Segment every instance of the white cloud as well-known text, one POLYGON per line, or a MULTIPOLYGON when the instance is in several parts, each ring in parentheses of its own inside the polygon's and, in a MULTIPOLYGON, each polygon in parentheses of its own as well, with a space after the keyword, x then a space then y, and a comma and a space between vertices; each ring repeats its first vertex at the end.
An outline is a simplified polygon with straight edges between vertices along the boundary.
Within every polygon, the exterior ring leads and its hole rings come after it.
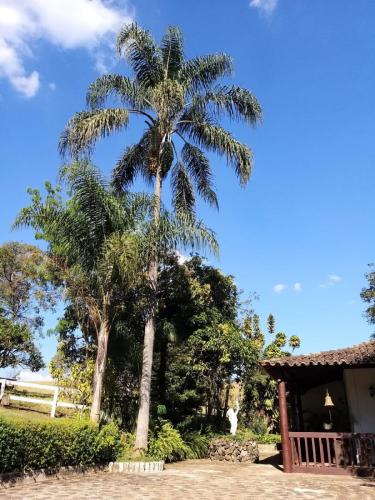
POLYGON ((341 281, 343 279, 339 276, 334 274, 330 274, 329 276, 328 274, 328 278, 330 282, 336 283, 341 281))
POLYGON ((329 274, 327 278, 327 281, 319 285, 322 288, 329 288, 342 281, 342 277, 338 275, 334 274, 329 274))
POLYGON ((32 44, 38 40, 44 40, 64 49, 87 48, 97 60, 97 65, 104 69, 102 60, 106 60, 105 48, 109 46, 109 41, 119 29, 121 25, 131 20, 132 13, 127 0, 123 0, 123 5, 121 9, 114 7, 112 0, 0 0, 0 78, 6 78, 15 89, 27 98, 31 97, 36 94, 40 86, 40 76, 37 70, 27 70, 25 66, 25 59, 33 56, 32 44))
POLYGON ((273 286, 273 291, 278 294, 282 293, 287 287, 287 285, 280 283, 273 286))
POLYGON ((300 282, 296 282, 295 284, 294 282, 293 289, 296 292, 301 292, 302 290, 302 286, 300 282))
POLYGON ((266 15, 270 15, 276 8, 279 0, 251 0, 250 3, 250 7, 259 9, 260 12, 266 15))

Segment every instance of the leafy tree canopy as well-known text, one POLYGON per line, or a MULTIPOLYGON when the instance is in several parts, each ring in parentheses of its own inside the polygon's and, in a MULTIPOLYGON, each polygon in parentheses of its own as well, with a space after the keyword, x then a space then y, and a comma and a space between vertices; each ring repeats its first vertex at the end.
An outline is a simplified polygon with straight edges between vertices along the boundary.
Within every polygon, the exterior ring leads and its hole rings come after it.
POLYGON ((9 242, 0 246, 0 304, 1 316, 10 320, 17 324, 27 325, 31 331, 41 330, 43 323, 42 312, 54 307, 58 298, 58 293, 52 282, 54 278, 45 253, 38 248, 34 246, 17 242, 9 242))
POLYGON ((44 365, 41 354, 39 350, 34 343, 32 334, 26 324, 16 324, 11 320, 0 315, 0 368, 5 368, 9 367, 14 368, 18 366, 27 367, 34 371, 41 369, 44 365))
MULTIPOLYGON (((363 288, 360 295, 363 301, 367 303, 368 305, 365 312, 367 319, 370 324, 375 324, 375 271, 374 264, 370 264, 370 270, 365 276, 368 282, 367 287, 363 288)), ((375 331, 373 336, 375 339, 375 331)))
POLYGON ((17 242, 9 242, 0 246, 0 368, 22 366, 37 370, 43 367, 43 361, 39 350, 35 344, 34 339, 35 334, 41 331, 44 323, 43 318, 43 312, 54 307, 59 294, 54 284, 55 278, 45 253, 37 247, 17 242))

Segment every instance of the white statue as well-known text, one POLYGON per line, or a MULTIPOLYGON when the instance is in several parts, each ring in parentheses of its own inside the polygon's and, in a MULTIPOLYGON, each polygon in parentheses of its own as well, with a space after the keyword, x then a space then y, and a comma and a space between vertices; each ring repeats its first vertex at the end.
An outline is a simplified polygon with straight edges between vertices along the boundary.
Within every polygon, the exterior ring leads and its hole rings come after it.
POLYGON ((235 435, 237 430, 238 422, 238 415, 237 417, 239 410, 239 402, 237 399, 236 405, 236 409, 232 408, 229 408, 226 415, 230 422, 230 434, 235 435))

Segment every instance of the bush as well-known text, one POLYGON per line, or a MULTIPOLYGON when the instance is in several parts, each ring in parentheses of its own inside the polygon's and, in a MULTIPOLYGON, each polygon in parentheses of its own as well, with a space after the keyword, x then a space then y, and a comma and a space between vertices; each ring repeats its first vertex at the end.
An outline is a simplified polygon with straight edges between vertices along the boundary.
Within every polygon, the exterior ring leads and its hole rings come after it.
POLYGON ((268 431, 268 425, 267 420, 264 416, 258 415, 257 415, 252 418, 250 425, 250 427, 254 434, 259 435, 266 435, 268 431))
POLYGON ((223 435, 219 435, 215 436, 218 437, 227 441, 238 441, 257 440, 257 437, 255 433, 250 430, 246 429, 245 430, 239 429, 236 433, 235 435, 227 434, 223 435))
POLYGON ((186 459, 190 451, 188 446, 184 442, 179 432, 175 429, 173 427, 171 423, 167 421, 162 421, 156 428, 155 436, 151 437, 149 444, 148 455, 158 460, 164 460, 171 462, 186 459))
POLYGON ((86 421, 64 420, 33 420, 0 418, 0 473, 54 467, 103 463, 116 459, 121 447, 119 430, 112 422, 100 428, 86 421))
POLYGON ((281 438, 279 434, 265 434, 257 436, 256 435, 256 439, 259 444, 276 444, 281 442, 281 438))
POLYGON ((185 458, 192 459, 196 459, 207 458, 208 456, 209 447, 212 437, 213 436, 203 435, 199 433, 192 433, 184 436, 184 441, 188 448, 188 452, 185 458))

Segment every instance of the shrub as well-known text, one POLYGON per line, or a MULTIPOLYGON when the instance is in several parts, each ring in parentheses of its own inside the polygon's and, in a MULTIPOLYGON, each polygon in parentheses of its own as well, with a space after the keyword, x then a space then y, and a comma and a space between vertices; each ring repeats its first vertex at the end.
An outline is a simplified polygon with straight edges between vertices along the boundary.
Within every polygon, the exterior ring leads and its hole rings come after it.
MULTIPOLYGON (((119 461, 137 461, 141 459, 140 457, 135 457, 134 455, 135 435, 131 433, 127 432, 125 432, 121 434, 121 449, 122 449, 121 453, 118 458, 119 461)), ((143 456, 142 459, 143 461, 143 456)))
POLYGON ((281 438, 279 434, 264 434, 256 437, 256 440, 261 444, 276 444, 281 442, 281 438))
POLYGON ((255 433, 250 430, 246 429, 245 430, 239 429, 235 435, 228 434, 224 435, 219 435, 215 436, 221 439, 229 441, 240 441, 253 440, 257 440, 257 437, 255 433))
POLYGON ((263 435, 267 434, 268 430, 268 428, 267 419, 263 416, 259 415, 257 415, 253 417, 251 422, 250 427, 254 434, 259 435, 263 435))
POLYGON ((103 463, 116 459, 117 455, 120 451, 120 436, 117 427, 111 423, 100 428, 87 421, 69 420, 33 420, 0 418, 0 473, 54 467, 103 463))
POLYGON ((189 447, 184 442, 179 432, 175 429, 173 427, 171 423, 167 421, 162 421, 156 428, 155 436, 151 437, 149 444, 148 455, 158 460, 164 460, 171 462, 185 459, 189 453, 189 447))
POLYGON ((188 448, 188 452, 185 458, 192 459, 199 459, 208 457, 209 447, 212 436, 204 435, 197 433, 191 433, 184 436, 184 441, 188 448))

